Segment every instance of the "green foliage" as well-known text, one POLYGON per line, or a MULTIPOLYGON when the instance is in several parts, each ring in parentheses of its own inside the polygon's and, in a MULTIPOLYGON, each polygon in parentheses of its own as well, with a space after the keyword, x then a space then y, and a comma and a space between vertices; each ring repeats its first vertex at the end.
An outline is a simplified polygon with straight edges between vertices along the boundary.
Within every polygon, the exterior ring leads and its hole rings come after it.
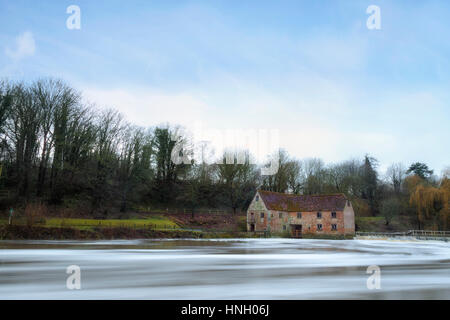
MULTIPOLYGON (((44 218, 39 211, 33 210, 35 208, 30 208, 25 220, 23 219, 16 219, 14 224, 21 225, 31 225, 36 224, 45 227, 55 228, 60 227, 75 228, 85 230, 91 230, 94 228, 106 227, 115 228, 121 227, 126 228, 141 228, 164 229, 178 229, 179 227, 176 223, 167 217, 159 216, 154 216, 143 219, 92 219, 70 218, 44 218)), ((8 220, 0 220, 1 223, 6 224, 8 220)))
POLYGON ((238 162, 238 157, 233 153, 226 151, 222 158, 223 162, 216 165, 218 180, 218 185, 224 200, 227 205, 231 207, 234 213, 240 207, 242 208, 248 206, 255 193, 258 180, 258 174, 256 166, 249 163, 249 154, 244 154, 246 159, 245 161, 238 162), (229 159, 231 159, 235 162, 231 164, 229 159))
POLYGON ((413 173, 422 178, 423 179, 427 179, 433 174, 433 170, 430 170, 426 164, 418 162, 412 164, 411 165, 406 172, 408 174, 413 173))
POLYGON ((362 169, 362 188, 361 197, 367 200, 371 211, 372 215, 376 214, 378 210, 378 179, 376 169, 377 161, 373 158, 366 155, 364 161, 362 169))
POLYGON ((381 204, 381 213, 385 220, 386 225, 388 225, 392 220, 395 216, 399 215, 402 209, 402 207, 400 201, 396 198, 390 198, 383 200, 381 204))

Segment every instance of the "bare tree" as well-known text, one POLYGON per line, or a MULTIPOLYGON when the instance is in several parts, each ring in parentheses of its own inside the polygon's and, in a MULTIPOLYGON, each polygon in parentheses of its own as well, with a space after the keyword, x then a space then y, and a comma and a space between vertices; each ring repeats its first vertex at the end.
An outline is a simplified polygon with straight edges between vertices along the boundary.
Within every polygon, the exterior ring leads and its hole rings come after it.
POLYGON ((286 163, 286 167, 287 183, 289 192, 293 193, 294 194, 299 194, 301 191, 304 185, 303 175, 302 170, 302 162, 301 162, 297 160, 291 160, 286 163))
POLYGON ((38 139, 41 122, 41 110, 31 90, 22 83, 18 83, 13 86, 12 93, 12 100, 9 119, 7 120, 6 131, 7 136, 14 146, 15 154, 15 172, 18 183, 19 190, 19 194, 27 197, 29 196, 32 171, 32 167, 35 160, 39 144, 38 139))
MULTIPOLYGON (((264 176, 263 181, 262 189, 275 192, 284 192, 288 191, 289 185, 289 178, 293 178, 289 176, 293 169, 292 165, 290 165, 290 159, 288 153, 284 150, 281 149, 277 151, 278 155, 278 169, 276 173, 272 175, 264 176)), ((271 162, 269 161, 266 165, 267 165, 271 162)))
MULTIPOLYGON (((238 164, 236 160, 234 164, 231 164, 224 160, 231 157, 226 151, 223 156, 223 162, 216 165, 217 170, 218 182, 229 205, 235 214, 238 207, 242 207, 247 202, 249 197, 253 197, 255 191, 258 183, 258 175, 256 165, 250 164, 250 161, 246 161, 242 164, 238 164)), ((247 151, 247 159, 249 159, 249 155, 247 151)))
POLYGON ((55 115, 57 110, 65 103, 64 99, 67 91, 72 90, 58 80, 50 79, 44 79, 36 82, 32 85, 31 90, 35 98, 37 106, 40 111, 40 128, 39 132, 40 154, 38 174, 37 185, 37 194, 38 196, 42 195, 43 188, 45 183, 46 173, 50 156, 53 146, 54 138, 55 122, 56 118, 55 115))
POLYGON ((142 128, 132 126, 128 126, 124 131, 121 138, 120 147, 121 149, 119 161, 118 176, 120 192, 121 202, 120 210, 123 212, 127 211, 129 198, 138 193, 140 187, 145 189, 145 182, 150 179, 151 169, 149 161, 149 155, 146 153, 151 150, 152 140, 152 136, 142 128))
POLYGON ((303 161, 304 169, 305 179, 304 188, 304 194, 318 194, 323 192, 323 188, 325 179, 325 166, 322 160, 317 158, 310 158, 303 161))
POLYGON ((403 165, 402 163, 393 163, 393 164, 389 166, 386 172, 386 177, 391 185, 393 189, 396 194, 400 194, 402 185, 405 177, 406 175, 406 169, 403 165))

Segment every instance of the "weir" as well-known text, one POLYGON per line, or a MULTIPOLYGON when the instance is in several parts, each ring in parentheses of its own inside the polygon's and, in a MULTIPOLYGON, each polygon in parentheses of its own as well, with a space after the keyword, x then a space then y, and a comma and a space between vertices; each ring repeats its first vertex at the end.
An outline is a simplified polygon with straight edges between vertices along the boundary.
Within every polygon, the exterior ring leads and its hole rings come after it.
POLYGON ((406 232, 396 232, 392 233, 378 232, 356 232, 354 239, 361 240, 434 240, 443 241, 447 242, 450 241, 450 231, 445 231, 423 230, 410 230, 406 232))

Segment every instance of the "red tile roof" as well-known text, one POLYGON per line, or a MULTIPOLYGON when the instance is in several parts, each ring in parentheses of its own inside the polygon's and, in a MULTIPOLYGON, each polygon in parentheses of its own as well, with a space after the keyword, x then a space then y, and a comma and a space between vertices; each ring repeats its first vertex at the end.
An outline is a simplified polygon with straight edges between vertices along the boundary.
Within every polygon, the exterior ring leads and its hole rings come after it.
POLYGON ((342 211, 344 208, 347 200, 344 194, 318 195, 297 195, 273 192, 268 191, 258 190, 258 192, 268 210, 295 212, 333 211, 342 211))

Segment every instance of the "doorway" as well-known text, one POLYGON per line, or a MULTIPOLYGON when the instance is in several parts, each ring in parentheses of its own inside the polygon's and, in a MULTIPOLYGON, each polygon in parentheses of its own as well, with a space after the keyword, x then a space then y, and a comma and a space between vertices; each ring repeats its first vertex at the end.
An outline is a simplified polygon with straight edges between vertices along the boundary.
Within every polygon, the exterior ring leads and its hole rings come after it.
POLYGON ((291 225, 292 231, 292 236, 296 238, 301 238, 302 236, 302 225, 291 225))

